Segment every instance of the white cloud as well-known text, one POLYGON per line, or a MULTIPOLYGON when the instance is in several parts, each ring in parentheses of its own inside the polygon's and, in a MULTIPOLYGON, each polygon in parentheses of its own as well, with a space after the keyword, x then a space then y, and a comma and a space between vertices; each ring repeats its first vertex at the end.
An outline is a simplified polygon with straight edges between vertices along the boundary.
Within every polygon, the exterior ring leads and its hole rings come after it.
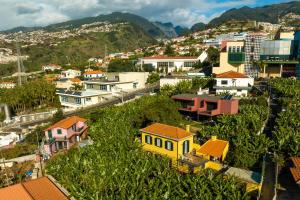
POLYGON ((209 1, 205 0, 26 0, 22 1, 18 0, 0 0, 0 31, 18 26, 37 26, 50 24, 83 17, 94 16, 101 14, 105 14, 116 11, 125 11, 137 14, 145 17, 149 19, 165 22, 171 22, 178 25, 190 26, 198 22, 207 22, 215 16, 220 14, 220 10, 225 10, 234 7, 246 5, 254 5, 256 1, 254 0, 228 0, 220 2, 220 0, 213 0, 209 1))

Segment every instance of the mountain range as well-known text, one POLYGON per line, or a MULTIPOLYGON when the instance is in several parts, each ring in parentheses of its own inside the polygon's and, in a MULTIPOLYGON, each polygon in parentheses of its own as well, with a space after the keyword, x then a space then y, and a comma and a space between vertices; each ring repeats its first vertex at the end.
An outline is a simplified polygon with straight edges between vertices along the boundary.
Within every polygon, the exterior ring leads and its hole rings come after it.
POLYGON ((215 27, 220 25, 228 21, 233 20, 243 21, 246 20, 253 20, 261 22, 280 23, 278 22, 288 14, 292 13, 298 15, 300 15, 300 2, 298 1, 292 1, 292 2, 276 4, 269 5, 261 7, 251 8, 246 6, 238 9, 234 8, 229 10, 225 12, 220 16, 210 21, 208 25, 210 27, 215 27))
POLYGON ((118 12, 114 12, 106 15, 100 15, 96 17, 90 17, 79 19, 72 20, 60 23, 53 24, 43 27, 18 27, 1 32, 6 33, 12 33, 21 31, 24 32, 28 32, 37 30, 56 31, 67 29, 78 28, 82 25, 97 22, 103 22, 105 21, 113 23, 124 22, 128 22, 135 25, 139 27, 151 36, 155 38, 169 38, 179 36, 188 32, 189 29, 179 26, 174 27, 173 23, 152 22, 140 16, 134 14, 128 13, 118 12))

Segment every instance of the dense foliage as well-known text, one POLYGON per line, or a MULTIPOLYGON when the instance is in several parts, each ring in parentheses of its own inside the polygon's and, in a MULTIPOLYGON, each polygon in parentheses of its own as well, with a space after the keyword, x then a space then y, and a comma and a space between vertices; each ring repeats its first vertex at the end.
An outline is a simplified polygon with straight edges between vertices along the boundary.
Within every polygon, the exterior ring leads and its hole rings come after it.
POLYGON ((10 159, 27 155, 32 154, 34 154, 37 148, 37 145, 33 144, 21 143, 16 145, 12 148, 4 149, 0 150, 0 154, 2 158, 2 156, 6 159, 10 159))
POLYGON ((178 83, 178 84, 174 86, 170 85, 164 85, 164 86, 160 88, 160 93, 167 96, 170 96, 178 94, 187 93, 194 93, 200 89, 198 88, 207 88, 212 86, 213 80, 212 78, 193 78, 191 81, 187 80, 182 81, 178 83))
POLYGON ((151 73, 151 75, 150 73, 147 79, 147 83, 151 84, 154 83, 158 82, 160 79, 160 78, 159 74, 155 73, 151 73))
POLYGON ((7 89, 0 93, 0 103, 6 103, 14 112, 18 113, 30 111, 37 108, 51 107, 55 107, 59 105, 58 96, 57 98, 55 85, 52 84, 42 79, 31 81, 26 83, 13 89, 7 89))
POLYGON ((209 171, 204 172, 199 175, 182 175, 170 167, 168 159, 148 153, 142 151, 139 143, 136 139, 136 135, 139 133, 138 129, 154 121, 171 124, 182 125, 182 119, 176 109, 177 105, 167 97, 161 96, 154 96, 150 97, 144 97, 134 102, 118 107, 108 108, 99 112, 94 113, 90 116, 91 120, 96 122, 91 124, 90 135, 94 141, 94 145, 81 149, 74 149, 66 154, 57 156, 48 163, 47 170, 52 175, 63 185, 67 188, 76 199, 244 199, 248 198, 241 184, 231 177, 224 179, 223 175, 215 175, 209 171))
POLYGON ((274 79, 270 81, 270 84, 275 91, 281 97, 279 101, 285 110, 279 114, 276 121, 276 125, 275 130, 273 133, 274 140, 276 145, 274 149, 278 155, 283 155, 283 157, 287 158, 291 156, 300 156, 300 107, 299 109, 300 103, 300 81, 291 79, 274 79))
POLYGON ((116 60, 111 61, 108 66, 108 72, 128 72, 137 71, 137 67, 136 69, 135 64, 133 60, 116 59, 116 60))
POLYGON ((240 103, 239 114, 230 116, 228 115, 224 115, 217 118, 215 125, 212 126, 205 124, 198 125, 199 128, 198 135, 202 143, 213 135, 215 135, 222 139, 230 141, 229 152, 227 159, 228 164, 237 167, 254 169, 255 168, 260 168, 259 164, 261 160, 263 155, 267 152, 268 148, 273 144, 264 134, 258 134, 264 122, 268 117, 268 108, 266 105, 266 101, 257 100, 255 101, 241 101, 240 103), (262 104, 258 104, 259 101, 262 104))

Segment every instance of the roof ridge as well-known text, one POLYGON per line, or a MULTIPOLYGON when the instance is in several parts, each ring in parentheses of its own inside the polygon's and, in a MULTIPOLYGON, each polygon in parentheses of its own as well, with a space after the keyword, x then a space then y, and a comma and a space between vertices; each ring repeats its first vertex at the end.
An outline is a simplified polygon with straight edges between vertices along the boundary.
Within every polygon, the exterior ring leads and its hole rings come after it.
POLYGON ((22 181, 20 184, 22 187, 32 200, 35 200, 31 193, 29 192, 25 186, 26 185, 23 185, 22 181))

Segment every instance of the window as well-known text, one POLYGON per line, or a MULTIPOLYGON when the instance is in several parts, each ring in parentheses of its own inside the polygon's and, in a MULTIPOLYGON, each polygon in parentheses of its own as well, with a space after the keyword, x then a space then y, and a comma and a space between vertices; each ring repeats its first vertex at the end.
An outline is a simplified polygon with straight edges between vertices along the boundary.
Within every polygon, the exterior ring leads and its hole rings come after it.
POLYGON ((61 129, 57 129, 57 134, 60 135, 62 134, 62 130, 61 129))
POLYGON ((87 100, 85 101, 90 102, 91 101, 91 97, 89 97, 85 99, 87 100))
POLYGON ((222 80, 221 83, 221 85, 227 85, 228 83, 228 81, 226 80, 222 80))
POLYGON ((72 130, 76 132, 77 128, 76 129, 76 124, 73 124, 71 128, 72 128, 72 130))
POLYGON ((168 151, 173 151, 173 142, 169 141, 165 141, 165 149, 170 150, 168 151))
POLYGON ((254 52, 255 48, 254 46, 251 46, 251 52, 254 52))
POLYGON ((251 42, 254 43, 255 42, 255 38, 251 38, 251 42))
POLYGON ((81 98, 76 97, 75 100, 76 105, 77 104, 81 104, 81 98))
POLYGON ((185 154, 189 152, 190 145, 190 141, 188 140, 187 140, 183 142, 183 154, 185 154))
POLYGON ((61 98, 62 102, 68 102, 68 97, 66 96, 62 96, 61 98))
POLYGON ((91 84, 87 84, 87 89, 93 89, 94 87, 93 86, 95 85, 91 84))
POLYGON ((160 147, 162 147, 162 140, 159 138, 155 138, 155 146, 160 147))
POLYGON ((250 61, 253 61, 254 60, 254 56, 252 54, 250 57, 250 61))
POLYGON ((184 62, 184 67, 193 67, 195 64, 195 62, 184 62))
POLYGON ((136 89, 138 84, 139 83, 133 83, 133 88, 136 89))
POLYGON ((152 137, 148 135, 146 135, 145 138, 145 142, 148 144, 152 144, 152 137))
POLYGON ((51 139, 52 137, 52 131, 50 130, 48 130, 48 138, 51 139))
POLYGON ((100 85, 100 90, 107 91, 107 85, 100 85))
POLYGON ((204 106, 204 100, 201 100, 200 104, 200 108, 203 108, 204 106))
POLYGON ((242 89, 237 89, 237 92, 242 92, 242 89))

